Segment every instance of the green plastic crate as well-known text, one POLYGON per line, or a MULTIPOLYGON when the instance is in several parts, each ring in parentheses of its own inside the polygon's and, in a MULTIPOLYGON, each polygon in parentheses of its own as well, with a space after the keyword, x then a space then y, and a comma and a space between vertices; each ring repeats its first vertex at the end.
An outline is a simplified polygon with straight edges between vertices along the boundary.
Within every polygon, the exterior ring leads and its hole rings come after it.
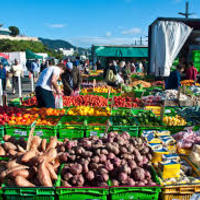
POLYGON ((3 197, 3 190, 1 186, 0 189, 0 200, 1 200, 5 199, 3 197))
POLYGON ((35 130, 34 131, 34 135, 40 136, 41 138, 45 138, 47 139, 53 136, 57 136, 58 134, 58 127, 54 126, 36 126, 35 130))
POLYGON ((107 200, 107 196, 109 192, 108 188, 85 188, 87 187, 81 188, 73 188, 75 187, 69 188, 61 187, 57 187, 56 190, 56 195, 58 196, 58 200, 107 200))
POLYGON ((94 126, 92 127, 87 127, 85 135, 87 137, 96 136, 101 137, 105 136, 106 127, 102 126, 94 126))
POLYGON ((83 138, 84 136, 85 129, 84 125, 85 121, 85 117, 81 116, 66 116, 62 117, 59 123, 58 134, 58 138, 61 139, 67 138, 70 139, 74 139, 83 138), (69 123, 73 121, 74 121, 80 124, 71 124, 69 123), (68 125, 64 124, 67 122, 70 124, 68 125))
POLYGON ((54 200, 55 198, 55 190, 54 188, 40 187, 28 188, 30 187, 25 188, 27 187, 19 188, 21 187, 4 187, 3 190, 4 198, 2 199, 9 200, 54 200))
POLYGON ((5 128, 5 132, 8 136, 9 135, 13 136, 17 138, 22 137, 28 137, 29 133, 30 133, 31 127, 29 126, 18 125, 14 125, 10 126, 11 125, 6 125, 5 128))
POLYGON ((161 188, 158 176, 157 175, 154 168, 152 166, 151 168, 151 173, 153 180, 153 181, 157 183, 157 186, 153 186, 137 187, 122 187, 124 186, 116 187, 110 187, 110 200, 158 200, 161 189, 161 188))
POLYGON ((61 182, 61 172, 64 166, 64 165, 65 164, 61 165, 58 176, 58 178, 55 185, 56 187, 56 196, 58 200, 107 200, 107 197, 109 193, 109 188, 107 187, 62 187, 61 182))
POLYGON ((128 132, 130 136, 134 137, 138 137, 139 135, 139 131, 138 127, 128 126, 112 126, 111 129, 111 131, 122 132, 128 132))
POLYGON ((4 126, 0 126, 0 139, 2 139, 4 137, 5 133, 5 131, 4 126))

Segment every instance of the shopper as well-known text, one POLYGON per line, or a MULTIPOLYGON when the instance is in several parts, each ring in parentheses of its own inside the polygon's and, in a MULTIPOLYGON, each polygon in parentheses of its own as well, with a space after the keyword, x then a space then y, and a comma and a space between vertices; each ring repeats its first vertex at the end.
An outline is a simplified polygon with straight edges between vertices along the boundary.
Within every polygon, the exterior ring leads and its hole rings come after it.
POLYGON ((178 65, 174 71, 170 73, 170 75, 166 81, 165 85, 165 89, 175 89, 177 90, 181 85, 180 80, 181 82, 181 74, 183 71, 183 67, 182 65, 178 65))
POLYGON ((0 63, 0 78, 2 85, 3 92, 6 92, 6 68, 2 65, 4 64, 0 63))
POLYGON ((49 63, 49 67, 43 70, 39 77, 38 81, 37 82, 35 91, 38 104, 38 108, 39 107, 55 108, 55 99, 53 93, 54 89, 57 94, 62 94, 57 84, 57 81, 62 73, 64 73, 66 67, 62 64, 58 66, 55 66, 55 64, 54 60, 50 60, 49 63))
POLYGON ((192 80, 196 81, 198 72, 196 68, 194 66, 192 62, 191 63, 190 62, 186 71, 186 79, 188 80, 192 80))
POLYGON ((33 74, 34 80, 36 82, 39 76, 40 68, 39 60, 35 59, 37 60, 34 60, 31 64, 31 70, 33 74))
POLYGON ((23 76, 23 66, 18 62, 20 61, 16 60, 15 59, 14 64, 13 66, 12 64, 11 71, 13 75, 12 80, 12 93, 14 94, 16 93, 16 89, 18 84, 18 78, 23 76))
POLYGON ((62 75, 61 78, 63 83, 64 91, 64 95, 69 96, 73 96, 80 90, 81 78, 80 72, 76 66, 72 66, 74 65, 70 62, 68 62, 66 66, 66 70, 65 71, 62 75))
POLYGON ((44 60, 43 60, 40 67, 40 73, 45 69, 47 68, 47 62, 44 60))

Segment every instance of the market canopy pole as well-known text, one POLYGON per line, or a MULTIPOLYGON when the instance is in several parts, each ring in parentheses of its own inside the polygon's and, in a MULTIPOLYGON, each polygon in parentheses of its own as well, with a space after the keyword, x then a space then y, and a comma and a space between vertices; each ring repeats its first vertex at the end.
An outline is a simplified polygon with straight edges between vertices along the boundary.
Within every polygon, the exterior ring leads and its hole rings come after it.
POLYGON ((33 94, 34 90, 34 83, 33 74, 31 72, 31 91, 33 94))
POLYGON ((23 97, 22 96, 21 82, 21 76, 19 74, 18 78, 18 82, 19 94, 19 98, 23 97))
POLYGON ((0 79, 0 105, 3 106, 3 92, 2 83, 2 79, 0 79))

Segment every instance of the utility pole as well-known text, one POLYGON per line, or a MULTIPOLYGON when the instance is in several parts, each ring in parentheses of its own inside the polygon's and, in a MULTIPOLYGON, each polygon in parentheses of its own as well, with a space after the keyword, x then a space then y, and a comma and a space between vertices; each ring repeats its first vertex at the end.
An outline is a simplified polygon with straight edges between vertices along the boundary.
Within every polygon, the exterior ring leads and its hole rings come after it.
POLYGON ((195 13, 189 13, 189 1, 187 0, 186 2, 185 9, 185 13, 180 12, 177 14, 184 16, 185 16, 186 19, 190 18, 188 17, 190 16, 194 14, 195 13))
POLYGON ((143 40, 141 35, 140 40, 140 44, 142 47, 143 43, 143 40))

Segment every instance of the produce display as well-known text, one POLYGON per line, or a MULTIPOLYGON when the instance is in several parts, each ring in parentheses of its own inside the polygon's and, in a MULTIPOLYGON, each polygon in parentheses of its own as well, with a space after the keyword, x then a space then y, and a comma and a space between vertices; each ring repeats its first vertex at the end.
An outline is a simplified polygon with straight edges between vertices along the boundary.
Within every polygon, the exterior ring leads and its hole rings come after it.
POLYGON ((138 98, 128 97, 121 97, 115 96, 113 100, 114 101, 113 106, 114 107, 124 107, 128 108, 139 107, 139 106, 141 102, 138 98))
POLYGON ((86 88, 81 90, 82 93, 89 93, 93 92, 98 93, 108 93, 110 90, 110 93, 118 93, 119 91, 111 87, 107 86, 97 86, 99 87, 95 87, 90 89, 86 89, 86 88))
POLYGON ((174 117, 166 116, 163 118, 163 122, 168 126, 185 126, 187 123, 181 116, 177 115, 174 117))
POLYGON ((131 87, 141 85, 142 87, 147 88, 151 87, 151 83, 145 81, 139 80, 137 81, 135 81, 130 84, 130 86, 133 86, 131 87))
POLYGON ((143 97, 142 96, 142 101, 144 106, 156 106, 161 104, 161 96, 157 96, 150 95, 143 97))
POLYGON ((1 181, 7 184, 7 186, 29 187, 42 186, 48 187, 52 187, 56 179, 57 181, 57 171, 60 164, 59 160, 57 158, 57 150, 56 148, 58 144, 57 138, 51 138, 48 144, 46 139, 41 140, 38 136, 34 136, 30 144, 30 148, 27 152, 26 149, 27 143, 21 138, 18 140, 7 135, 4 138, 5 143, 0 146, 0 156, 10 155, 11 159, 1 167, 0 175, 1 181))
POLYGON ((74 97, 68 96, 64 96, 63 99, 63 104, 65 107, 76 106, 87 106, 102 107, 106 107, 108 104, 108 99, 105 98, 101 96, 89 95, 79 95, 81 96, 74 97))
MULTIPOLYGON (((170 100, 168 101, 176 100, 178 97, 178 91, 176 90, 165 90, 161 95, 162 99, 165 100, 170 100)), ((180 99, 178 100, 183 101, 187 101, 188 99, 189 98, 185 95, 181 93, 180 94, 180 99)))
MULTIPOLYGON (((0 107, 0 182, 2 186, 1 190, 4 196, 11 193, 5 190, 20 189, 14 192, 18 199, 29 197, 30 193, 39 195, 44 188, 53 189, 52 198, 65 199, 62 195, 68 195, 70 199, 81 199, 83 194, 85 199, 151 199, 158 200, 160 192, 160 199, 170 200, 175 199, 184 199, 189 200, 194 193, 200 191, 200 106, 186 106, 186 102, 192 105, 200 105, 198 95, 200 91, 199 84, 189 80, 182 81, 183 89, 177 102, 178 90, 164 90, 164 81, 153 81, 152 77, 138 77, 130 85, 123 84, 118 88, 107 86, 102 80, 97 83, 87 82, 81 85, 81 95, 75 96, 63 96, 63 103, 64 109, 36 108, 37 101, 35 96, 28 99, 24 98, 19 108, 11 107, 0 107), (27 194, 23 191, 30 190, 27 194), (98 196, 100 193, 105 196, 98 196)), ((91 78, 89 73, 86 78, 91 78)), ((100 74, 94 72, 93 75, 100 74)))
POLYGON ((81 106, 76 106, 78 107, 74 107, 69 109, 67 114, 69 115, 76 116, 80 116, 78 115, 83 116, 110 116, 111 114, 110 108, 109 107, 103 108, 97 107, 81 106))
POLYGON ((125 132, 121 134, 114 132, 110 132, 107 137, 99 138, 94 136, 90 138, 85 138, 78 141, 69 141, 65 143, 65 149, 66 153, 63 156, 63 160, 65 164, 62 170, 62 185, 67 187, 76 186, 93 186, 97 187, 108 186, 108 181, 110 180, 112 185, 117 186, 121 185, 136 186, 144 186, 146 185, 151 186, 155 186, 156 184, 152 179, 151 172, 150 174, 149 167, 150 161, 152 157, 151 150, 144 141, 140 138, 136 138, 130 137, 128 133, 125 132))
POLYGON ((112 116, 112 121, 113 125, 123 125, 127 126, 125 125, 131 126, 129 125, 136 126, 136 119, 134 114, 131 109, 122 110, 120 109, 118 110, 117 110, 112 114, 113 118, 112 116))
POLYGON ((147 126, 151 127, 156 126, 161 126, 162 124, 162 123, 159 117, 156 117, 155 114, 154 114, 150 111, 140 111, 137 115, 137 119, 139 123, 139 126, 147 126))

